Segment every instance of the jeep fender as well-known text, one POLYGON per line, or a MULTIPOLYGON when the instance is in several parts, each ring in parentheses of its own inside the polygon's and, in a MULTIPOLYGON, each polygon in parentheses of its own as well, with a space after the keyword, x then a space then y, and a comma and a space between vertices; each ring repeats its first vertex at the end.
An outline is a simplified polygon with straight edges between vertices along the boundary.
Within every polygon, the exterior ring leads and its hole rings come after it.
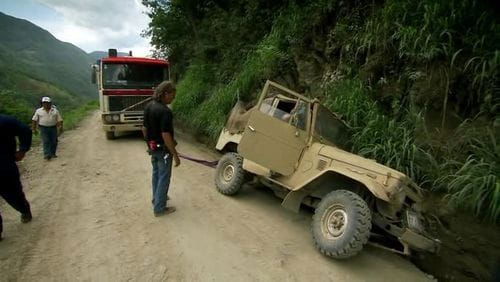
POLYGON ((377 198, 385 202, 390 202, 390 195, 387 191, 389 187, 385 187, 367 175, 363 175, 361 171, 352 168, 340 167, 330 167, 318 173, 315 177, 310 178, 311 180, 303 183, 298 186, 294 187, 294 189, 287 194, 281 205, 285 208, 297 213, 304 198, 314 193, 319 188, 315 187, 306 187, 311 184, 316 180, 320 179, 330 173, 343 176, 353 182, 357 182, 365 187, 377 198))
POLYGON ((219 136, 218 141, 216 145, 216 150, 221 151, 223 151, 228 144, 239 144, 240 140, 241 140, 242 136, 241 134, 232 134, 225 128, 224 127, 219 136))
POLYGON ((361 171, 354 168, 346 167, 330 167, 321 173, 318 177, 319 178, 327 173, 331 172, 339 174, 344 176, 350 179, 355 182, 359 183, 366 187, 375 197, 389 203, 390 199, 389 187, 385 187, 371 177, 367 174, 361 171))

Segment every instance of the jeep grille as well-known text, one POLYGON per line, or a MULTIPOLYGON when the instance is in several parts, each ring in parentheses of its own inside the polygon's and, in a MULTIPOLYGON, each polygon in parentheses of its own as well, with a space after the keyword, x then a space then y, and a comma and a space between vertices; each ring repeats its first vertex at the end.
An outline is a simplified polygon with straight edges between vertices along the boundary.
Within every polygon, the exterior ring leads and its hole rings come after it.
POLYGON ((324 170, 327 164, 328 163, 324 160, 319 159, 321 160, 318 161, 317 168, 319 170, 324 170))

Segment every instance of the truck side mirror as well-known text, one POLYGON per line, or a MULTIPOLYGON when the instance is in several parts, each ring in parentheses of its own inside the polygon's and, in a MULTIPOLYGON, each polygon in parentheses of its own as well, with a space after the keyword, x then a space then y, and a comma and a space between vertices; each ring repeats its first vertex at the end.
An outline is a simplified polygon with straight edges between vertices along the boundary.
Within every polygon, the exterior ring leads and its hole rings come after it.
POLYGON ((97 82, 97 76, 96 67, 94 64, 92 67, 91 76, 91 80, 92 84, 96 84, 97 82))

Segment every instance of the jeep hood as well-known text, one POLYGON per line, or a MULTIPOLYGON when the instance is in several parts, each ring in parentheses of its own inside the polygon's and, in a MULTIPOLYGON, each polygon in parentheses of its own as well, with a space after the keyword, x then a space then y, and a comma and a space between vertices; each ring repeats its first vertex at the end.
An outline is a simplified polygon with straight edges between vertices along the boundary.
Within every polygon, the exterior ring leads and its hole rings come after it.
POLYGON ((366 170, 372 173, 378 174, 384 176, 388 176, 397 179, 402 182, 406 183, 410 182, 409 178, 404 174, 398 171, 384 165, 378 163, 374 160, 365 158, 355 154, 353 154, 338 148, 331 146, 325 145, 319 150, 318 154, 325 157, 344 163, 349 166, 360 169, 366 170))

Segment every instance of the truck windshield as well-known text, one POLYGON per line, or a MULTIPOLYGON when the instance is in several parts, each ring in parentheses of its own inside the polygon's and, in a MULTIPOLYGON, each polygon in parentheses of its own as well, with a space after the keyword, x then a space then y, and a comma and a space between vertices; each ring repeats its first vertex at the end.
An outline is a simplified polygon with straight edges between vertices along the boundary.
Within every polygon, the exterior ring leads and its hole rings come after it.
POLYGON ((350 151, 351 143, 350 129, 346 124, 332 113, 325 107, 320 105, 317 112, 317 116, 316 120, 314 133, 315 137, 321 140, 335 145, 344 150, 350 151))
POLYGON ((136 64, 103 64, 103 87, 106 88, 151 88, 156 86, 168 77, 167 67, 160 65, 136 64))

